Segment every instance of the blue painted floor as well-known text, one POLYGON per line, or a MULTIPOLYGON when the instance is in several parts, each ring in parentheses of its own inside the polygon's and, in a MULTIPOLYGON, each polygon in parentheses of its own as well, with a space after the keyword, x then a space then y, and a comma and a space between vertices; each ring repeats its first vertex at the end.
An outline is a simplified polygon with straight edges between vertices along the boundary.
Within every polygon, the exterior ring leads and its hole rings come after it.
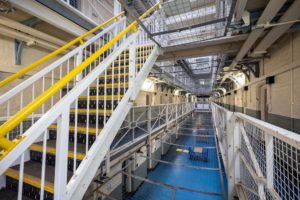
MULTIPOLYGON (((160 163, 159 163, 153 171, 148 172, 147 179, 174 186, 211 193, 222 194, 222 188, 219 170, 211 170, 197 169, 160 163)), ((199 160, 190 160, 187 152, 185 153, 176 151, 177 148, 181 148, 186 149, 183 147, 177 147, 172 145, 166 155, 161 158, 163 160, 188 165, 212 168, 219 168, 217 157, 217 152, 215 148, 209 149, 208 162, 204 162, 199 160)), ((182 123, 181 127, 191 128, 190 130, 184 129, 179 129, 179 134, 196 134, 200 128, 207 131, 211 135, 215 134, 212 128, 211 114, 195 113, 182 123)), ((174 191, 173 189, 168 188, 144 182, 139 189, 131 199, 160 200, 171 199, 174 191)), ((191 191, 186 191, 180 189, 176 191, 174 200, 187 200, 191 199, 196 200, 216 200, 223 199, 223 196, 209 195, 191 191)), ((185 136, 181 135, 174 143, 184 145, 204 147, 215 147, 216 145, 212 136, 208 144, 204 143, 196 143, 194 136, 185 136)), ((227 185, 226 177, 224 177, 224 183, 226 189, 227 185)))

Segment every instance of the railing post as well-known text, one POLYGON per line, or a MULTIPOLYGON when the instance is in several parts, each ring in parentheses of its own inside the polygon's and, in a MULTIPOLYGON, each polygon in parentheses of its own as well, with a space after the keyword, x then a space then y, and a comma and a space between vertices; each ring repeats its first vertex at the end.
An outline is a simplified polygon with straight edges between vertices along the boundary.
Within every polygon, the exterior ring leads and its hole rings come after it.
POLYGON ((106 155, 105 166, 106 164, 106 173, 108 174, 110 171, 110 151, 109 149, 106 155))
POLYGON ((265 143, 266 161, 266 172, 267 186, 271 188, 273 188, 274 172, 274 155, 273 140, 273 136, 268 134, 265 131, 265 143))
POLYGON ((148 163, 148 168, 151 169, 152 167, 151 154, 152 154, 151 150, 152 150, 151 132, 152 132, 151 123, 151 106, 148 106, 147 109, 147 131, 148 137, 147 142, 148 146, 147 151, 148 149, 148 158, 149 156, 148 163))
POLYGON ((175 124, 176 128, 175 131, 176 129, 176 140, 178 137, 178 104, 176 104, 175 109, 175 114, 176 112, 175 116, 176 120, 176 126, 175 124))
MULTIPOLYGON (((76 66, 77 66, 82 63, 83 56, 83 52, 81 48, 80 51, 79 51, 77 56, 76 57, 76 66)), ((76 76, 76 81, 78 82, 82 80, 84 70, 76 76)))
POLYGON ((57 129, 56 150, 55 168, 54 189, 54 199, 66 199, 66 194, 67 176, 68 150, 69 128, 69 107, 65 107, 67 108, 57 120, 57 129))
MULTIPOLYGON (((119 0, 114 0, 113 10, 114 12, 114 16, 119 15, 117 14, 121 12, 121 6, 119 2, 117 1, 119 0)), ((114 37, 117 36, 118 32, 118 28, 119 26, 117 24, 117 19, 115 22, 114 35, 114 37)), ((120 41, 116 42, 114 45, 114 49, 116 49, 118 45, 119 42, 122 42, 120 41)))
POLYGON ((226 128, 223 133, 220 133, 226 137, 227 137, 227 141, 226 152, 227 157, 226 161, 227 165, 226 171, 227 170, 228 190, 228 199, 233 199, 233 198, 235 194, 235 160, 236 154, 235 141, 234 137, 239 135, 239 124, 236 118, 233 113, 228 111, 223 111, 225 112, 226 122, 226 128))
POLYGON ((136 41, 138 34, 133 33, 136 35, 132 41, 129 46, 129 89, 133 89, 133 91, 132 96, 135 96, 134 92, 136 91, 133 88, 135 83, 136 64, 136 41))
POLYGON ((232 151, 233 149, 234 169, 234 183, 235 185, 240 182, 240 158, 239 154, 240 146, 240 132, 239 119, 233 114, 235 122, 234 127, 233 144, 234 145, 232 151))

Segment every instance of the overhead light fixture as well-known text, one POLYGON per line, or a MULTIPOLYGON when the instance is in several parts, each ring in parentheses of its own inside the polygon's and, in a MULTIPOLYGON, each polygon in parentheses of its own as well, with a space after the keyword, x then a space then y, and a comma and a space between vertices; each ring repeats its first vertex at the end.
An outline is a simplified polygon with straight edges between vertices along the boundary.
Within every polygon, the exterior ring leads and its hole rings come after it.
POLYGON ((147 91, 153 92, 154 90, 154 82, 148 79, 146 79, 143 84, 142 86, 142 90, 147 91))

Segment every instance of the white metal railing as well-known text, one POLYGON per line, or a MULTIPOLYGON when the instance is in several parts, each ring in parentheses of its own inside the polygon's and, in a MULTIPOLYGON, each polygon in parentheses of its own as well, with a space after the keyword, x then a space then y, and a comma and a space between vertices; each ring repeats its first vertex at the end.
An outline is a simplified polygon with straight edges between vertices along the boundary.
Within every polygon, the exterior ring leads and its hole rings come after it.
MULTIPOLYGON (((21 129, 22 139, 0 162, 0 175, 13 165, 19 164, 20 168, 18 184, 18 195, 21 199, 23 191, 24 165, 27 160, 25 155, 32 144, 38 141, 42 142, 41 176, 40 189, 40 199, 44 198, 46 192, 44 186, 48 184, 45 179, 46 161, 50 125, 55 127, 50 128, 56 132, 54 184, 54 199, 81 199, 99 167, 121 125, 132 105, 143 83, 150 71, 158 55, 158 47, 152 43, 144 30, 139 27, 136 32, 124 34, 115 44, 110 46, 104 53, 96 58, 84 71, 81 77, 75 77, 67 84, 64 95, 62 90, 48 102, 44 103, 40 112, 42 116, 36 121, 32 121, 31 126, 25 132, 21 129), (69 139, 70 129, 73 133, 73 148, 71 154, 73 158, 72 177, 68 179, 68 163, 70 156, 69 147, 71 143, 69 139), (85 152, 79 152, 77 141, 79 132, 85 133, 85 152), (77 162, 79 154, 84 156, 79 166, 77 162), (86 104, 81 108, 79 102, 86 99, 86 104), (90 143, 90 136, 94 132, 95 140, 90 143), (83 114, 85 117, 82 122, 84 127, 78 121, 83 114), (90 102, 92 98, 95 102, 91 108, 90 102)), ((42 86, 42 93, 46 90, 45 77, 50 76, 49 88, 55 83, 54 77, 63 77, 78 65, 91 57, 95 57, 96 52, 111 41, 115 34, 123 31, 125 19, 123 19, 107 28, 79 47, 75 49, 25 81, 20 85, 0 97, 0 104, 10 111, 10 104, 13 98, 20 98, 20 105, 14 105, 17 111, 23 108, 24 93, 28 90, 32 96, 32 101, 36 96, 36 86, 42 86)), ((7 112, 7 119, 11 117, 11 112, 7 112)), ((187 109, 183 106, 183 112, 187 109)))
MULTIPOLYGON (((112 38, 114 34, 118 34, 122 30, 123 30, 126 23, 126 19, 124 16, 120 21, 109 26, 89 40, 79 47, 58 59, 21 83, 0 96, 0 117, 3 118, 9 119, 37 97, 43 93, 71 71, 77 66, 102 47, 112 38)), ((90 64, 88 68, 85 70, 72 81, 67 84, 65 88, 60 90, 59 94, 52 96, 51 100, 43 104, 40 109, 31 114, 33 124, 34 120, 33 119, 35 115, 43 115, 59 101, 63 98, 64 94, 77 85, 77 83, 91 71, 100 63, 104 60, 105 57, 101 56, 90 64)), ((21 122, 19 136, 25 132, 23 128, 23 122, 21 122)), ((113 48, 111 48, 106 52, 112 52, 113 48)), ((123 37, 120 42, 124 41, 126 37, 123 37)), ((11 137, 9 133, 6 137, 11 137)), ((119 65, 123 64, 124 63, 119 63, 119 65)))
POLYGON ((210 103, 208 102, 195 102, 195 108, 196 110, 205 111, 210 111, 211 110, 210 105, 210 103))
POLYGON ((223 160, 228 180, 228 187, 229 199, 231 199, 235 193, 239 194, 241 199, 300 199, 300 191, 299 187, 300 183, 300 135, 254 118, 241 113, 231 112, 223 108, 212 102, 212 110, 216 131, 223 160))
POLYGON ((183 119, 181 118, 190 113, 194 110, 194 102, 185 102, 183 103, 161 104, 157 105, 145 106, 136 106, 132 107, 130 111, 118 132, 111 148, 111 153, 112 155, 121 150, 147 137, 151 136, 151 133, 155 132, 164 128, 168 128, 169 125, 174 123, 177 125, 178 120, 183 119))

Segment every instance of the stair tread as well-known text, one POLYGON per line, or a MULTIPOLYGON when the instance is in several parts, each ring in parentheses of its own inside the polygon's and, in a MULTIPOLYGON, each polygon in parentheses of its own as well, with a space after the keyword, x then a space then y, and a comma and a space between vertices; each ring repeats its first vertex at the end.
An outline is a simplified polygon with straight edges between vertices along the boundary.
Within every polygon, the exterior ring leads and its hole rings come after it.
MULTIPOLYGON (((42 167, 41 163, 36 162, 32 161, 27 161, 29 162, 24 163, 24 167, 23 182, 38 188, 41 188, 41 178, 40 180, 41 172, 41 167, 42 167)), ((44 190, 51 193, 54 193, 54 186, 53 181, 54 183, 54 178, 53 176, 51 177, 49 172, 52 171, 54 175, 54 168, 50 166, 46 165, 45 167, 46 171, 45 176, 45 181, 44 190)), ((17 180, 19 180, 19 166, 15 166, 6 170, 5 175, 17 180)))
MULTIPOLYGON (((114 62, 118 62, 121 61, 119 62, 129 61, 129 58, 124 58, 126 59, 119 59, 114 61, 114 62)), ((143 58, 147 58, 150 56, 139 56, 141 57, 136 57, 136 60, 143 59, 143 58)))
MULTIPOLYGON (((124 86, 124 82, 119 83, 121 84, 117 83, 111 84, 113 83, 106 84, 107 87, 110 87, 114 85, 114 86, 118 86, 119 85, 124 86)), ((94 85, 90 85, 90 88, 94 88, 95 87, 96 89, 97 85, 95 83, 94 85)), ((104 84, 99 84, 98 87, 103 87, 106 85, 104 84)), ((128 85, 128 82, 125 82, 125 85, 128 85)))
MULTIPOLYGON (((46 152, 55 155, 56 153, 56 140, 49 140, 48 139, 47 144, 46 152)), ((84 144, 77 143, 77 146, 76 159, 81 160, 83 160, 85 156, 83 149, 83 147, 80 146, 84 144)), ((41 142, 34 144, 30 145, 29 149, 41 152, 43 152, 43 142, 41 142)), ((70 141, 68 146, 69 147, 68 156, 68 157, 73 158, 74 158, 74 151, 71 150, 74 150, 74 144, 70 144, 71 143, 70 141)), ((84 145, 84 149, 85 149, 85 143, 84 145)))
MULTIPOLYGON (((77 113, 82 113, 86 114, 87 113, 87 109, 77 109, 77 113)), ((91 113, 96 114, 97 112, 97 110, 95 109, 89 109, 89 113, 91 113)), ((104 114, 104 109, 98 109, 98 113, 100 114, 104 114)), ((112 112, 112 110, 110 109, 106 109, 106 114, 111 114, 112 112)), ((75 113, 75 109, 70 109, 70 113, 75 113)))
MULTIPOLYGON (((153 50, 151 49, 148 50, 138 51, 138 54, 146 52, 151 52, 153 50)), ((129 53, 122 53, 124 54, 120 54, 120 56, 129 55, 129 53)))
MULTIPOLYGON (((77 131, 80 132, 86 133, 86 124, 80 123, 78 123, 77 127, 77 131)), ((94 133, 94 134, 96 133, 96 129, 95 125, 93 126, 94 125, 89 125, 88 132, 90 133, 94 133)), ((71 123, 69 127, 69 131, 75 131, 75 127, 74 124, 71 123)), ((48 128, 51 129, 57 129, 57 125, 55 124, 50 125, 48 128)), ((101 130, 101 126, 99 126, 98 130, 98 134, 100 133, 102 129, 101 130)))
POLYGON ((107 76, 103 75, 100 75, 99 78, 111 77, 114 76, 115 77, 116 76, 120 76, 118 75, 122 76, 126 75, 125 76, 129 74, 128 72, 126 73, 121 73, 119 74, 115 73, 114 75, 110 74, 106 75, 107 76))
MULTIPOLYGON (((12 190, 7 188, 3 188, 0 190, 0 194, 1 200, 17 200, 18 198, 18 192, 12 190)), ((28 196, 23 195, 22 198, 22 200, 31 200, 33 199, 26 197, 28 196)))
MULTIPOLYGON (((124 95, 120 95, 122 94, 118 95, 113 95, 113 98, 116 98, 116 101, 119 95, 121 99, 124 95)), ((87 96, 80 96, 77 98, 82 99, 86 99, 89 97, 87 96)), ((104 95, 99 95, 98 94, 98 99, 104 98, 104 95)), ((89 96, 90 99, 96 99, 97 97, 97 96, 89 96)), ((106 98, 112 98, 112 95, 106 95, 106 98)))

